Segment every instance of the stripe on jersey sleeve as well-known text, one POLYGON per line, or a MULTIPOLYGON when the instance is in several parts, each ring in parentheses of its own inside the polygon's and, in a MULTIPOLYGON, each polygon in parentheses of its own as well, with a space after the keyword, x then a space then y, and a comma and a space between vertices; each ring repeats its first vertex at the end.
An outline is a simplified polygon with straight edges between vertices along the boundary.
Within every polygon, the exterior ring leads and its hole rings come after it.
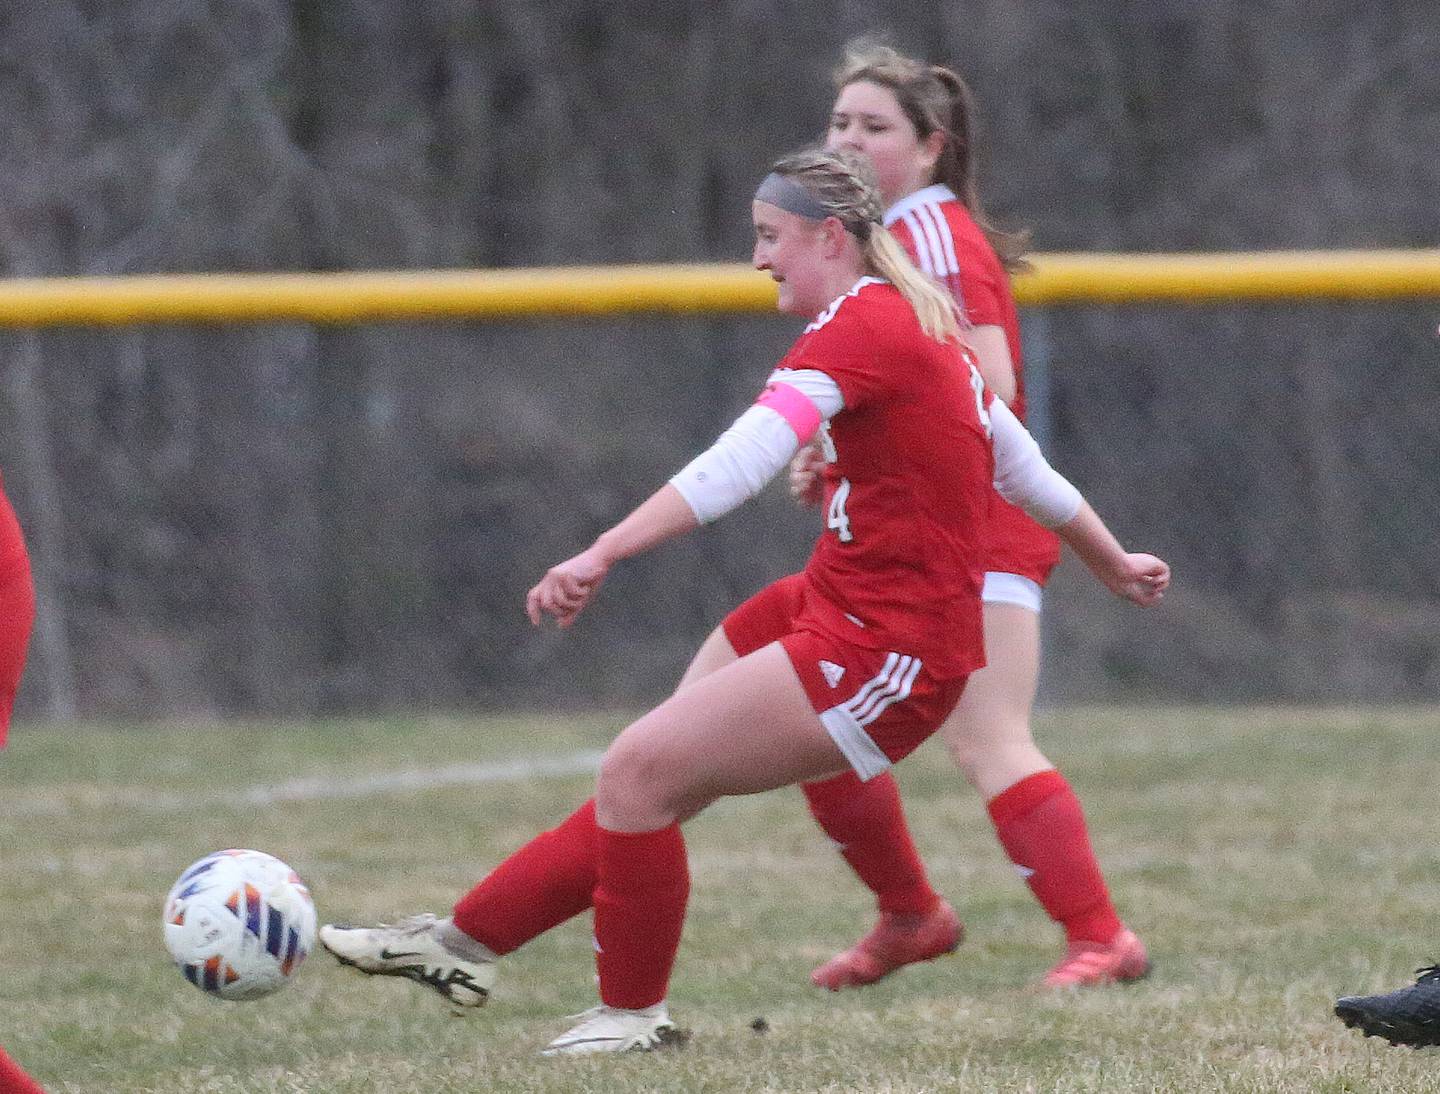
POLYGON ((916 260, 922 271, 933 276, 938 276, 932 256, 928 238, 914 212, 912 211, 904 214, 902 218, 908 229, 915 249, 916 260))
POLYGON ((924 207, 925 212, 929 214, 936 223, 936 231, 941 243, 945 259, 947 274, 958 274, 960 269, 950 225, 939 206, 931 204, 924 207))

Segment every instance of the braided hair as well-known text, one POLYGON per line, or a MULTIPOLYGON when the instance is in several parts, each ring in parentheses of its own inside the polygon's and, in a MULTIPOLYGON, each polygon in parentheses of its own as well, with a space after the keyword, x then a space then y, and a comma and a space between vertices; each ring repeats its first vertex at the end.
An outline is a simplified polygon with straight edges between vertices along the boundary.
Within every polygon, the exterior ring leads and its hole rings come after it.
POLYGON ((884 204, 871 167, 866 159, 851 152, 810 149, 783 157, 773 165, 772 172, 800 185, 830 216, 835 216, 861 246, 866 272, 889 281, 914 308, 922 330, 933 339, 943 342, 960 337, 961 322, 954 299, 914 265, 905 251, 883 224, 884 204))

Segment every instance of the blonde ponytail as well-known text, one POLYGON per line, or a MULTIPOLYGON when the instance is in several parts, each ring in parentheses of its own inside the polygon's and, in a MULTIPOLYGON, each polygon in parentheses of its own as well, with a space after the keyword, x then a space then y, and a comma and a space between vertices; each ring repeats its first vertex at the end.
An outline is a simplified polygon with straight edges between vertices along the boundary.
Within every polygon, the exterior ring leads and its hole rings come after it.
POLYGON ((811 149, 784 157, 773 166, 773 173, 798 183, 816 204, 814 216, 827 215, 836 217, 859 243, 867 273, 891 282, 913 308, 923 332, 940 343, 960 338, 962 323, 956 303, 949 293, 917 268, 883 224, 883 204, 870 162, 852 152, 811 149))
POLYGON ((908 255, 886 228, 876 224, 863 248, 864 257, 870 272, 889 281, 911 305, 925 334, 939 342, 958 340, 961 335, 961 320, 954 298, 913 264, 908 255))

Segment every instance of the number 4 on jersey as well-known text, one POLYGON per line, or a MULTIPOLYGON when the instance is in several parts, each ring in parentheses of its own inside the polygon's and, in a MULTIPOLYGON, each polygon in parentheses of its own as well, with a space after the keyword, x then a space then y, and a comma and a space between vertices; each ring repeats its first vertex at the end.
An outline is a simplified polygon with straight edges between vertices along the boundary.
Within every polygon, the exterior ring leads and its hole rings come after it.
MULTIPOLYGON (((826 514, 826 527, 835 531, 840 542, 847 543, 854 540, 845 506, 851 487, 847 478, 841 478, 831 499, 826 514)), ((822 422, 819 428, 818 437, 822 455, 827 463, 835 463, 838 457, 834 442, 829 430, 829 422, 822 422)))
POLYGON ((832 496, 826 515, 826 524, 828 528, 835 531, 840 542, 847 543, 854 540, 845 506, 851 487, 848 478, 841 478, 832 496))

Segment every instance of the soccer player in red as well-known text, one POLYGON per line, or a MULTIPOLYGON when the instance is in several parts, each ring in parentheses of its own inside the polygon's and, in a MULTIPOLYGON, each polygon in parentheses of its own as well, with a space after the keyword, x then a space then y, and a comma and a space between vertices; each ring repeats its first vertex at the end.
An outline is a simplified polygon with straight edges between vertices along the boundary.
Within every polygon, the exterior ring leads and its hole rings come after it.
POLYGON ((987 391, 959 343, 958 317, 951 298, 916 270, 882 224, 883 205, 863 160, 834 152, 807 152, 782 159, 756 192, 754 264, 779 283, 779 309, 811 320, 752 406, 715 443, 588 549, 549 570, 527 596, 529 618, 569 626, 594 597, 612 566, 726 513, 754 494, 817 434, 826 455, 826 526, 802 575, 784 582, 786 597, 767 590, 740 610, 764 636, 756 648, 703 676, 693 675, 667 700, 624 730, 603 756, 594 799, 516 852, 458 902, 448 920, 420 917, 376 928, 322 927, 321 942, 339 959, 367 973, 415 978, 462 1006, 483 1003, 494 975, 494 959, 592 906, 601 1003, 546 1049, 548 1055, 651 1049, 679 1038, 664 1002, 690 888, 681 824, 721 796, 757 793, 851 768, 863 779, 878 775, 929 737, 953 708, 971 671, 983 662, 979 575, 992 481, 1057 526, 1116 592, 1144 604, 1162 596, 1169 568, 1152 555, 1126 553, 1072 486, 1052 470, 1012 414, 987 391))
MULTIPOLYGON (((14 701, 23 670, 34 617, 35 603, 30 563, 17 518, 0 481, 0 748, 5 744, 14 701)), ((35 1094, 43 1089, 26 1075, 4 1051, 0 1048, 0 1094, 35 1094)))
MULTIPOLYGON (((940 734, 956 764, 983 798, 1002 846, 1043 908, 1064 930, 1067 951, 1042 981, 1051 988, 1134 980, 1150 969, 1145 947, 1117 915, 1092 849, 1081 804, 1067 782, 1035 744, 1029 723, 1038 680, 1042 589, 1059 557, 1057 537, 1015 506, 996 496, 983 585, 986 666, 974 674, 940 734)), ((1024 240, 991 228, 982 211, 975 182, 973 106, 969 90, 957 74, 863 40, 852 45, 836 75, 837 94, 826 144, 862 153, 874 164, 888 209, 884 220, 922 270, 939 280, 953 296, 969 324, 964 337, 987 384, 1023 422, 1026 406, 1019 323, 1007 273, 1020 266, 1024 240)), ((870 934, 812 972, 814 983, 832 990, 871 983, 903 965, 954 950, 964 933, 955 912, 930 886, 910 837, 893 780, 885 777, 861 786, 849 775, 804 787, 812 812, 877 899, 881 918, 870 934)), ((820 485, 803 453, 792 474, 792 490, 815 501, 820 485)))

